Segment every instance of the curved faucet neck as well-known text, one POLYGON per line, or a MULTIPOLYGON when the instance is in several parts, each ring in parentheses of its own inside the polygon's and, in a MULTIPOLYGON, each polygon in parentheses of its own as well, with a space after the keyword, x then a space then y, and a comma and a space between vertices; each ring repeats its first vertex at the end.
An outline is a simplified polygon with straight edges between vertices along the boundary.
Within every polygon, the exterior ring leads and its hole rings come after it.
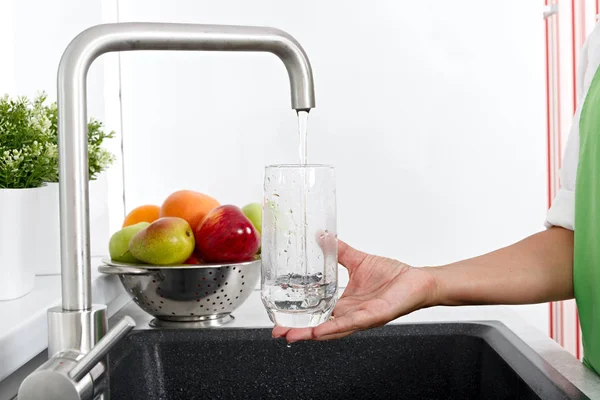
POLYGON ((86 80, 89 67, 101 55, 108 52, 142 50, 189 51, 240 51, 273 53, 283 61, 289 75, 292 108, 298 110, 308 110, 315 107, 314 85, 310 62, 302 47, 292 36, 278 29, 267 27, 160 23, 117 23, 93 26, 76 36, 67 47, 61 59, 58 72, 58 99, 60 220, 62 276, 62 308, 66 311, 90 310, 92 305, 90 251, 88 177, 86 80))

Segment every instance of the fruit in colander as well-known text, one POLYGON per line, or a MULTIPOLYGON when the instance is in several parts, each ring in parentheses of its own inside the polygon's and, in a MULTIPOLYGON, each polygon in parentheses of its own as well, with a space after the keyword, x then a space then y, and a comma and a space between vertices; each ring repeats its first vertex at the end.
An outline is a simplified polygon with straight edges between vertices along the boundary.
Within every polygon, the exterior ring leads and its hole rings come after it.
POLYGON ((195 239, 192 229, 187 221, 181 218, 175 217, 164 217, 155 221, 145 228, 134 235, 129 244, 130 253, 137 259, 143 262, 153 265, 167 265, 182 264, 192 255, 195 245, 195 239))
POLYGON ((260 235, 250 220, 247 218, 239 207, 232 205, 223 205, 212 210, 195 230, 196 248, 201 258, 208 263, 225 262, 242 262, 252 260, 257 253, 260 246, 260 235))

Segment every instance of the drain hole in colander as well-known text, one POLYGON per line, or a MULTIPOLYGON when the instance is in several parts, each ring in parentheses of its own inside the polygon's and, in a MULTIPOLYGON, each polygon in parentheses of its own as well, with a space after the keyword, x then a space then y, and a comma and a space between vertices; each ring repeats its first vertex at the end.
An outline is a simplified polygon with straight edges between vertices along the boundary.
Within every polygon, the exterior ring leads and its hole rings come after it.
POLYGON ((238 269, 238 273, 241 273, 243 271, 239 270, 238 269))
POLYGON ((197 302, 200 302, 200 299, 196 299, 197 302))
POLYGON ((211 304, 216 305, 216 303, 214 302, 211 304))
POLYGON ((164 302, 162 301, 159 302, 162 304, 164 304, 164 302))
POLYGON ((221 278, 224 278, 224 275, 221 275, 221 278))
POLYGON ((220 302, 220 305, 224 304, 222 303, 224 302, 220 302))
POLYGON ((212 275, 212 271, 209 271, 209 274, 212 275))
POLYGON ((152 283, 156 283, 156 280, 153 280, 152 283))
POLYGON ((175 312, 170 313, 173 315, 175 315, 175 312))
POLYGON ((217 296, 217 300, 218 299, 221 297, 217 296))
POLYGON ((199 292, 195 292, 196 295, 199 295, 199 292))
POLYGON ((207 287, 211 287, 210 283, 209 285, 208 283, 207 287))
POLYGON ((227 294, 225 294, 224 297, 227 297, 227 294))
POLYGON ((216 312, 218 310, 215 308, 216 309, 212 310, 216 312))
POLYGON ((225 285, 228 285, 228 282, 225 282, 225 285))
POLYGON ((195 315, 193 314, 195 313, 190 313, 191 316, 195 315))
POLYGON ((159 306, 159 309, 162 309, 162 306, 159 306))
POLYGON ((205 295, 208 295, 210 293, 206 292, 205 291, 205 295))
POLYGON ((212 279, 215 281, 217 281, 217 278, 212 279))
POLYGON ((246 284, 244 283, 246 282, 242 282, 242 285, 246 284))
POLYGON ((206 280, 206 278, 204 277, 202 277, 202 280, 206 280))
POLYGON ((221 308, 224 309, 224 307, 221 308))
POLYGON ((237 269, 235 268, 237 267, 233 267, 233 270, 237 269))
POLYGON ((240 298, 238 297, 240 296, 236 296, 236 299, 240 298))
POLYGON ((240 294, 242 291, 244 290, 240 290, 240 294))
POLYGON ((198 284, 197 283, 197 287, 200 287, 202 285, 198 284))
POLYGON ((213 294, 216 294, 218 292, 214 291, 213 294))
POLYGON ((222 292, 225 290, 221 289, 221 293, 222 292))
POLYGON ((242 275, 241 277, 243 280, 244 276, 244 275, 242 275))
POLYGON ((208 303, 210 300, 210 298, 205 299, 207 300, 208 303))

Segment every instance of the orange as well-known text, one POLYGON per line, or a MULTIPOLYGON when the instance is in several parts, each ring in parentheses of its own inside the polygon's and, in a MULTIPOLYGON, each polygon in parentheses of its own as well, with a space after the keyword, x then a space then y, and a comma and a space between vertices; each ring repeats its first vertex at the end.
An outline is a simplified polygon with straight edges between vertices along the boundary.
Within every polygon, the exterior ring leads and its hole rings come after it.
POLYGON ((195 229, 208 213, 221 204, 218 201, 207 195, 199 192, 188 190, 181 190, 175 192, 168 196, 166 200, 162 204, 159 215, 161 217, 177 217, 182 218, 188 222, 193 230, 195 229))
POLYGON ((123 227, 124 227, 136 224, 140 222, 147 222, 151 223, 158 219, 159 215, 160 207, 156 205, 143 205, 135 208, 127 214, 123 223, 123 227))

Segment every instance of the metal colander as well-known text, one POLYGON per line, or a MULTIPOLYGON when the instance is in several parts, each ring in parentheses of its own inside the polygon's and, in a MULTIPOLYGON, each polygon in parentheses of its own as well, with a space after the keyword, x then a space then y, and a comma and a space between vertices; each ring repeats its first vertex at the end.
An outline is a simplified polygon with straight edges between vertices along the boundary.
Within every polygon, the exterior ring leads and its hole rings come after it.
POLYGON ((103 260, 104 264, 99 267, 99 271, 105 274, 118 275, 125 289, 131 296, 134 302, 146 312, 155 317, 151 322, 151 326, 200 327, 220 326, 234 319, 230 314, 241 305, 252 292, 260 277, 261 259, 242 263, 164 266, 154 266, 118 263, 108 260, 103 260))

